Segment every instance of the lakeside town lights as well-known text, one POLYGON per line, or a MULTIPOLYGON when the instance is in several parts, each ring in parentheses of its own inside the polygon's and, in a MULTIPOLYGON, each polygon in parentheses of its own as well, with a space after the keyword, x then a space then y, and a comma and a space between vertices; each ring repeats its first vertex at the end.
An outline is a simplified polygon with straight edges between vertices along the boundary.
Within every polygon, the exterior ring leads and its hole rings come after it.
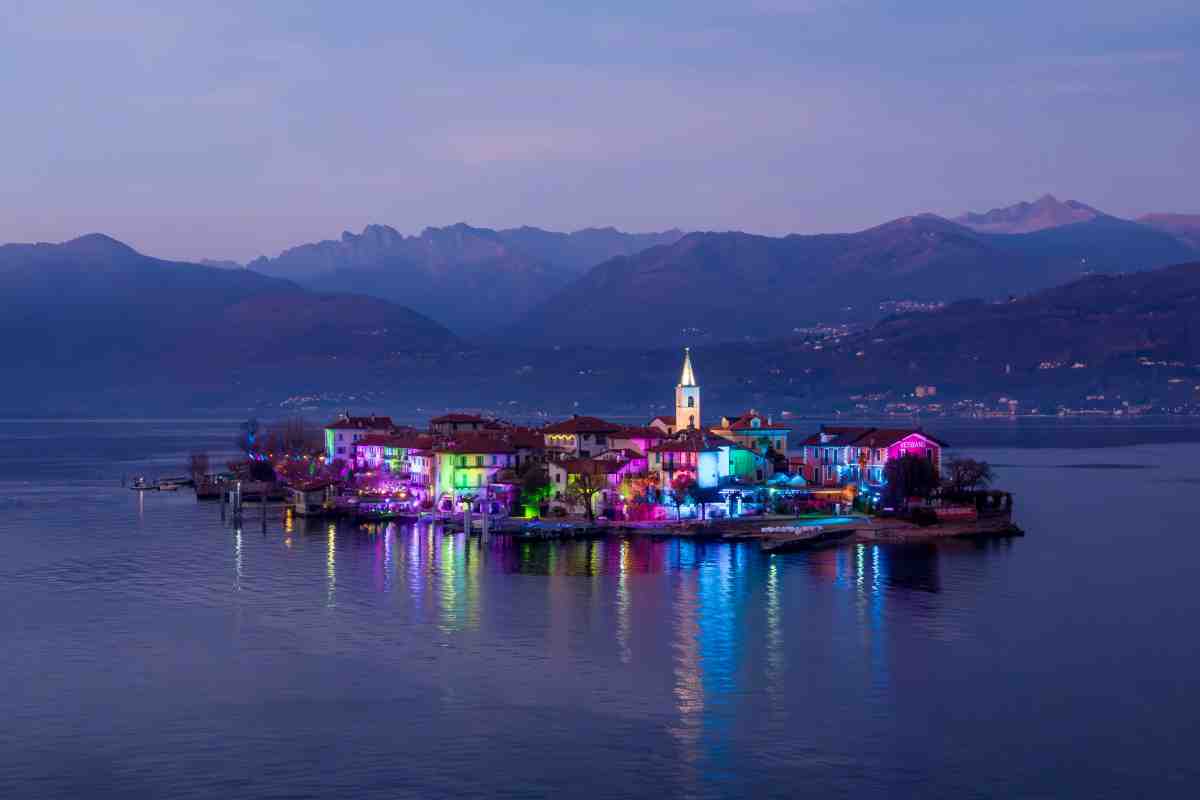
POLYGON ((664 519, 675 516, 738 516, 794 507, 801 501, 815 508, 855 502, 855 489, 876 489, 885 482, 884 466, 905 454, 921 454, 938 468, 942 443, 918 429, 824 426, 789 453, 790 426, 754 409, 706 423, 702 415, 701 390, 690 348, 685 348, 674 394, 674 414, 654 417, 643 427, 580 415, 540 427, 524 427, 474 414, 449 413, 432 419, 427 431, 399 425, 386 416, 353 417, 347 412, 325 427, 325 451, 319 459, 323 469, 331 468, 338 484, 366 496, 388 497, 397 507, 414 511, 453 511, 466 505, 477 511, 483 504, 532 518, 548 512, 629 519, 664 519), (529 478, 530 470, 544 473, 545 485, 529 478))

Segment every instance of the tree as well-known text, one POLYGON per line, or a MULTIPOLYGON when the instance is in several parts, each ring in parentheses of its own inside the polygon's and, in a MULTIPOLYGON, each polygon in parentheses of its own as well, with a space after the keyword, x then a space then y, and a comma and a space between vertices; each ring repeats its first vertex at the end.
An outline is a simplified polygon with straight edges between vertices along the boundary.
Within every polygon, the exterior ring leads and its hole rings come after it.
POLYGON ((605 487, 606 475, 598 471, 594 463, 585 463, 580 465, 578 473, 573 473, 568 476, 567 498, 575 504, 583 503, 590 523, 595 520, 593 504, 594 497, 605 487))
POLYGON ((690 473, 684 472, 679 472, 671 479, 670 498, 676 510, 676 518, 680 519, 681 508, 689 499, 696 483, 694 478, 690 473))
POLYGON ((241 424, 240 431, 235 441, 235 444, 238 450, 249 455, 258 451, 258 444, 259 424, 256 418, 250 418, 241 424))
POLYGON ((991 484, 995 476, 989 462, 967 458, 957 457, 948 461, 946 465, 946 475, 945 486, 956 494, 983 488, 991 484))
POLYGON ((548 495, 551 488, 546 467, 531 460, 528 460, 517 469, 520 491, 520 503, 527 507, 540 509, 540 505, 548 495))
POLYGON ((627 474, 621 482, 620 493, 628 502, 627 512, 632 519, 639 520, 653 518, 653 509, 657 507, 656 497, 659 483, 657 473, 638 473, 636 474, 627 474))
POLYGON ((938 485, 938 478, 929 459, 913 455, 905 455, 888 462, 885 471, 887 484, 885 492, 885 498, 888 505, 894 507, 903 506, 909 497, 927 497, 938 485))

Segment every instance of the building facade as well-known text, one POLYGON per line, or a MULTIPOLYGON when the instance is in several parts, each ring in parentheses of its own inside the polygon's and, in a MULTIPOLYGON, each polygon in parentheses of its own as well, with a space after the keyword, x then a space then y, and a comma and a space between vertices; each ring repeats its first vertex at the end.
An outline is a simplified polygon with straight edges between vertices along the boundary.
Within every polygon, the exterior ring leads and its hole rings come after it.
POLYGON ((889 428, 822 426, 818 432, 805 439, 801 444, 798 462, 808 483, 820 486, 837 486, 850 484, 880 486, 886 483, 886 469, 889 462, 907 455, 928 459, 936 476, 941 473, 941 451, 945 443, 917 428, 889 428))

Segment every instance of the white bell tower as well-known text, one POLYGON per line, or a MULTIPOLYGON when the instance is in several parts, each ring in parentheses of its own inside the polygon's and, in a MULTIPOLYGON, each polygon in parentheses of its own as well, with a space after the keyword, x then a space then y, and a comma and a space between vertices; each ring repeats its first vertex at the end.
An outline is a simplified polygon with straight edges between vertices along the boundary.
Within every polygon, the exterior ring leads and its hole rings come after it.
POLYGON ((685 348, 685 352, 680 381, 676 388, 675 395, 675 430, 680 431, 690 429, 700 430, 701 426, 700 389, 696 382, 690 356, 690 348, 685 348))

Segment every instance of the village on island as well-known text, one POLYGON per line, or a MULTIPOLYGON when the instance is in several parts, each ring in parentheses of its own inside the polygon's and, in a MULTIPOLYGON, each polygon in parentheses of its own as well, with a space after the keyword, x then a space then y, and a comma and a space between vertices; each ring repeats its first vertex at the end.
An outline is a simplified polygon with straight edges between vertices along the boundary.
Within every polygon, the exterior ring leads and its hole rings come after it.
POLYGON ((725 536, 748 536, 778 545, 790 540, 822 541, 854 534, 879 536, 942 533, 955 535, 1020 533, 1011 522, 1012 496, 988 489, 990 469, 968 459, 943 465, 944 442, 918 428, 820 426, 816 431, 800 431, 753 409, 708 420, 702 415, 701 390, 689 350, 685 350, 672 415, 657 416, 638 426, 579 415, 537 428, 467 413, 449 413, 431 419, 426 430, 394 423, 390 416, 341 414, 323 426, 323 447, 307 449, 283 436, 246 442, 247 461, 219 478, 193 467, 197 496, 232 504, 239 514, 243 500, 283 499, 288 514, 304 517, 346 517, 365 522, 434 520, 468 529, 544 536, 618 529, 651 533, 707 532, 725 536))

